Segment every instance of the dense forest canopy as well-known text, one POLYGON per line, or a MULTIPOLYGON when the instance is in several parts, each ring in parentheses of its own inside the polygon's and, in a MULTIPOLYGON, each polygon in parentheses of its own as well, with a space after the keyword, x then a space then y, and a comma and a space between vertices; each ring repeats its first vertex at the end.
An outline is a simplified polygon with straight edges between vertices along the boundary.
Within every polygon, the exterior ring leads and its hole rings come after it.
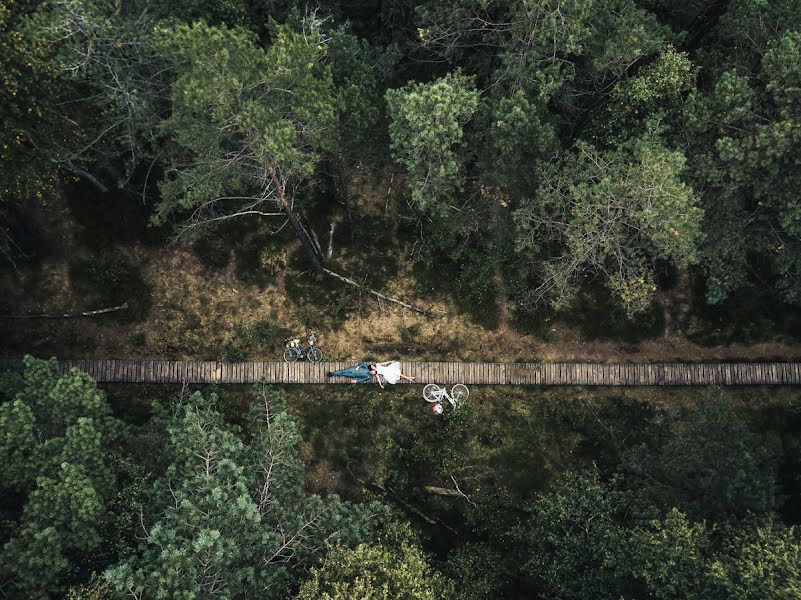
POLYGON ((56 362, 27 358, 3 371, 0 411, 0 448, 7 460, 1 476, 4 544, 0 553, 3 592, 12 598, 273 598, 388 599, 593 598, 736 599, 797 598, 801 581, 801 538, 796 528, 801 439, 798 408, 740 414, 732 409, 733 398, 717 388, 693 393, 689 403, 674 398, 670 408, 621 397, 584 397, 575 389, 554 394, 482 390, 487 402, 470 404, 444 418, 421 418, 413 394, 387 412, 387 392, 362 388, 345 391, 320 390, 321 398, 303 401, 297 389, 284 391, 259 384, 249 391, 172 389, 148 407, 148 419, 134 418, 130 405, 149 393, 136 386, 133 396, 107 396, 88 375, 76 371, 59 377, 56 362), (309 493, 308 448, 301 431, 311 436, 317 457, 340 462, 351 483, 342 488, 352 499, 309 493))
MULTIPOLYGON (((152 224, 199 236, 233 219, 260 219, 279 227, 287 218, 318 271, 327 257, 304 225, 320 207, 308 205, 303 189, 330 177, 340 209, 353 221, 348 195, 354 168, 374 168, 391 160, 404 173, 418 261, 449 264, 477 275, 489 273, 502 248, 514 306, 523 313, 566 304, 589 280, 599 281, 629 317, 644 313, 652 302, 660 269, 694 267, 704 278, 707 303, 718 304, 747 286, 767 287, 786 303, 801 299, 801 228, 797 196, 801 33, 799 7, 794 1, 669 2, 622 0, 473 1, 293 4, 280 2, 207 1, 17 0, 4 2, 0 16, 3 38, 2 202, 7 213, 21 198, 46 195, 61 179, 79 177, 102 189, 120 187, 152 206, 152 224)), ((7 214, 3 249, 7 260, 19 255, 12 220, 7 214)), ((466 277, 461 282, 465 294, 481 295, 479 288, 466 277)))
MULTIPOLYGON (((801 323, 801 2, 794 0, 186 0, 0 0, 0 282, 15 282, 14 298, 58 293, 58 270, 37 272, 36 229, 69 238, 58 226, 74 216, 91 236, 64 268, 64 287, 116 312, 102 316, 116 328, 145 321, 153 306, 153 272, 140 274, 141 253, 189 244, 208 274, 228 267, 232 247, 241 248, 227 274, 261 294, 264 279, 283 269, 296 274, 269 292, 295 300, 297 322, 335 329, 353 296, 400 278, 419 298, 444 294, 479 323, 504 307, 504 319, 547 340, 556 314, 637 340, 660 330, 660 295, 682 280, 694 299, 684 332, 714 340, 723 325, 782 337, 781 320, 703 319, 742 299, 801 323), (70 210, 54 209, 45 225, 30 218, 29 206, 50 207, 69 196, 70 210), (116 244, 133 241, 142 245, 123 253, 116 244), (321 283, 333 272, 339 289, 321 283), (372 213, 357 200, 370 195, 372 213)), ((0 370, 0 592, 10 598, 325 598, 796 599, 801 597, 800 448, 797 397, 777 411, 754 390, 736 411, 727 392, 709 388, 667 404, 615 396, 584 398, 577 390, 482 390, 484 399, 438 420, 414 418, 409 398, 362 390, 204 389, 108 393, 83 372, 59 375, 55 361, 27 357, 0 370), (347 485, 314 488, 327 460, 349 479, 347 485)), ((243 361, 245 347, 271 348, 290 332, 279 315, 239 324, 230 300, 198 301, 199 309, 177 325, 163 320, 131 336, 130 346, 164 354, 243 361), (203 321, 200 314, 227 321, 241 345, 205 338, 220 325, 203 321)), ((411 354, 452 358, 460 338, 401 322, 399 335, 411 354)), ((177 323, 186 307, 169 295, 157 301, 177 323)), ((162 272, 179 271, 181 258, 159 256, 162 272)), ((50 348, 53 338, 31 339, 25 349, 50 348)), ((372 351, 398 352, 374 337, 372 351)), ((4 318, 16 307, 2 298, 4 318)))

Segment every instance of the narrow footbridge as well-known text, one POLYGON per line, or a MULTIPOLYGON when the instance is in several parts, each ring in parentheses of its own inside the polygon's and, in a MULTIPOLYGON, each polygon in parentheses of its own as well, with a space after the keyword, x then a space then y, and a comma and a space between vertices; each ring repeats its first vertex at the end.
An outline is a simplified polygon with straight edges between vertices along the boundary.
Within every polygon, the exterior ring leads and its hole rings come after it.
MULTIPOLYGON (((477 363, 455 362, 413 362, 401 361, 402 372, 416 378, 416 383, 509 385, 586 386, 692 386, 715 385, 801 385, 801 363, 661 363, 639 364, 553 363, 477 363)), ((278 384, 316 384, 349 383, 347 379, 327 377, 327 373, 351 366, 356 362, 291 363, 256 361, 236 362, 153 360, 120 360, 103 359, 99 360, 60 360, 60 372, 67 374, 73 367, 90 374, 99 382, 116 383, 250 384, 261 380, 278 384)))

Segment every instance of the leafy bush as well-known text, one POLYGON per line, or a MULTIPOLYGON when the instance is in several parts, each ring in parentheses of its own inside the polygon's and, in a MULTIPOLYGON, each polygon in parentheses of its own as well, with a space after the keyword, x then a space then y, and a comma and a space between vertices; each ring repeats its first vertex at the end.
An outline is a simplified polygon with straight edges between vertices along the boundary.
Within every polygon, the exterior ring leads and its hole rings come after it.
POLYGON ((228 362, 244 362, 247 357, 243 350, 238 347, 231 344, 227 344, 224 350, 224 360, 228 362))

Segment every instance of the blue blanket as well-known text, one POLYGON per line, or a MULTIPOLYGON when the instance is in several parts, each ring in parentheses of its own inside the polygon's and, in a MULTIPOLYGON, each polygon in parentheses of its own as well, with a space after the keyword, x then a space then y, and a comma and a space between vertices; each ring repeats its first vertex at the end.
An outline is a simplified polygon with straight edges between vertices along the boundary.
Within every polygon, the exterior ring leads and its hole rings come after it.
POLYGON ((369 372, 369 364, 362 362, 355 366, 342 370, 331 372, 330 375, 348 378, 357 380, 357 382, 365 382, 369 381, 373 378, 369 372))

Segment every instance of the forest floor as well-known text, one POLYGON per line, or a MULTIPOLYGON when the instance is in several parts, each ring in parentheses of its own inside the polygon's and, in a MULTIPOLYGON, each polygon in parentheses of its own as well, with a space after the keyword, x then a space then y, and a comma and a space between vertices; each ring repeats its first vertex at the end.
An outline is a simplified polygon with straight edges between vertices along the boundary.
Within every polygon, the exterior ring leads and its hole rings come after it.
MULTIPOLYGON (((126 314, 66 319, 0 319, 0 335, 8 352, 88 358, 274 359, 282 354, 283 338, 314 327, 327 357, 332 360, 371 359, 509 361, 593 360, 602 362, 629 361, 791 360, 801 357, 799 331, 787 332, 764 310, 753 315, 733 313, 706 320, 693 312, 689 276, 681 273, 671 288, 659 293, 656 318, 646 323, 606 324, 604 309, 589 296, 566 318, 550 314, 535 324, 516 321, 503 293, 499 293, 494 307, 464 310, 447 281, 409 260, 410 247, 397 242, 397 227, 369 216, 385 214, 394 194, 355 193, 355 204, 363 218, 358 251, 352 250, 342 218, 332 239, 334 268, 387 294, 435 311, 429 319, 308 271, 301 252, 286 231, 274 236, 261 226, 223 232, 203 242, 170 243, 164 233, 145 227, 146 219, 137 209, 120 208, 111 197, 106 206, 72 191, 72 198, 55 197, 25 210, 38 233, 35 262, 0 274, 0 314, 64 313, 96 309, 130 300, 139 308, 126 314), (750 324, 745 334, 728 330, 750 324)), ((498 293, 506 291, 502 274, 496 269, 493 279, 498 293)), ((320 232, 328 232, 326 224, 315 227, 320 232)))

